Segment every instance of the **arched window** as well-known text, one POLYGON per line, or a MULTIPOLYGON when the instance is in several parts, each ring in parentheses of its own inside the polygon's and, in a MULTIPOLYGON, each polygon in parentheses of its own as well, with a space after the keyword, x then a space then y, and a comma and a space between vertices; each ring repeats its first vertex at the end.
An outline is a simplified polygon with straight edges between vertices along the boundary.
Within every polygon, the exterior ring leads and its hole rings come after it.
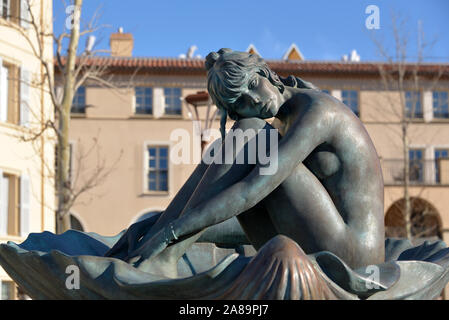
POLYGON ((71 228, 72 229, 80 231, 84 231, 84 229, 80 221, 72 214, 70 214, 70 218, 71 228))
MULTIPOLYGON (((425 239, 428 240, 435 240, 442 239, 441 226, 441 221, 440 216, 434 206, 427 201, 423 199, 415 197, 411 197, 410 201, 411 211, 411 233, 413 242, 420 242, 425 239)), ((405 210, 405 199, 400 199, 391 205, 386 214, 385 219, 385 227, 386 237, 404 238, 406 237, 405 210)))

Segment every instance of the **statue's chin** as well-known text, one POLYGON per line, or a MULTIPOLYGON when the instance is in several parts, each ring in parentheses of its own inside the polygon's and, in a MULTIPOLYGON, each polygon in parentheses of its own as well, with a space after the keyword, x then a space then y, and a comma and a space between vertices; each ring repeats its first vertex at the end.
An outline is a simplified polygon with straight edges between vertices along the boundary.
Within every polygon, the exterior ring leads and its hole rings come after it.
POLYGON ((262 118, 263 119, 267 119, 275 117, 275 116, 277 113, 278 112, 274 112, 272 109, 268 109, 270 110, 267 110, 267 112, 265 112, 262 118))

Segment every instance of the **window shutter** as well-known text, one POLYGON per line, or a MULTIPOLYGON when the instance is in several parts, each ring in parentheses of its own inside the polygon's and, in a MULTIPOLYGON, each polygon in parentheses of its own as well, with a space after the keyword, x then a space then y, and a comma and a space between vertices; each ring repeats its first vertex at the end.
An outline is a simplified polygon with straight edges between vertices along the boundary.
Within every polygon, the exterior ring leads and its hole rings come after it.
POLYGON ((0 121, 4 122, 7 121, 8 108, 8 69, 3 66, 3 62, 1 58, 0 59, 0 121))
POLYGON ((153 114, 155 118, 159 118, 164 115, 165 111, 165 102, 164 89, 162 88, 153 88, 153 114))
POLYGON ((20 24, 22 28, 28 29, 30 24, 30 15, 28 7, 29 5, 29 0, 20 0, 20 24))
POLYGON ((21 79, 20 84, 20 124, 23 126, 29 126, 29 116, 30 112, 29 107, 30 109, 29 99, 30 93, 29 95, 30 84, 30 72, 24 68, 22 66, 20 74, 21 72, 20 79, 21 79))
POLYGON ((30 182, 27 176, 22 175, 20 179, 20 235, 24 237, 28 236, 30 230, 29 226, 30 222, 30 182))
POLYGON ((132 97, 132 111, 135 115, 136 111, 136 90, 134 89, 133 93, 135 94, 132 97))
POLYGON ((4 171, 0 170, 0 235, 6 235, 7 233, 8 221, 8 204, 9 198, 8 200, 9 187, 7 183, 8 180, 3 177, 3 172, 4 171))
MULTIPOLYGON (((10 0, 6 0, 6 8, 7 10, 6 15, 8 18, 9 20, 10 14, 10 0)), ((0 16, 3 17, 3 9, 4 5, 3 4, 4 0, 3 0, 0 6, 0 16)))

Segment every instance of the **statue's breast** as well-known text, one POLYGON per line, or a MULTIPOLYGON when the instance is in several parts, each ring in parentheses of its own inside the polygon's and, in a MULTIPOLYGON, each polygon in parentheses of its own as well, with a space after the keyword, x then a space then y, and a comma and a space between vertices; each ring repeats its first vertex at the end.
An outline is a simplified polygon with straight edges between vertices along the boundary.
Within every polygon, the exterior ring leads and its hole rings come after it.
POLYGON ((337 155, 333 151, 327 150, 321 150, 318 148, 316 148, 303 163, 316 175, 320 179, 324 179, 329 177, 333 175, 339 171, 341 167, 341 162, 337 155))

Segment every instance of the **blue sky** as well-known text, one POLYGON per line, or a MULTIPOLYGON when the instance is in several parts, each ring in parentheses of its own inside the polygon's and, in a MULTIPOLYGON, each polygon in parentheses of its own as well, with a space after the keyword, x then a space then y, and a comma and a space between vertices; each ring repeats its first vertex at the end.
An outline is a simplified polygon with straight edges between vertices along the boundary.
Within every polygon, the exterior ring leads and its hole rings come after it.
MULTIPOLYGON (((415 48, 418 20, 420 20, 427 40, 435 39, 436 43, 425 54, 428 61, 449 61, 449 0, 429 0, 425 1, 409 0, 316 0, 312 1, 288 0, 279 1, 251 0, 208 0, 182 0, 84 0, 82 19, 87 22, 97 9, 100 15, 98 23, 109 26, 97 32, 98 47, 108 49, 109 43, 109 34, 116 31, 120 26, 134 35, 134 56, 176 57, 187 52, 188 46, 195 45, 199 48, 195 54, 206 55, 223 47, 227 47, 237 50, 245 50, 251 42, 265 59, 280 59, 291 44, 295 42, 307 60, 339 60, 343 54, 347 54, 353 49, 357 50, 363 61, 381 60, 371 38, 373 33, 376 38, 382 40, 389 49, 391 42, 391 13, 396 13, 406 20, 406 30, 410 35, 410 55, 416 57, 415 48), (368 16, 364 10, 369 5, 377 5, 380 10, 380 30, 368 30, 365 26, 365 20, 368 16)), ((64 0, 54 0, 55 33, 61 32, 65 21, 64 0)))

